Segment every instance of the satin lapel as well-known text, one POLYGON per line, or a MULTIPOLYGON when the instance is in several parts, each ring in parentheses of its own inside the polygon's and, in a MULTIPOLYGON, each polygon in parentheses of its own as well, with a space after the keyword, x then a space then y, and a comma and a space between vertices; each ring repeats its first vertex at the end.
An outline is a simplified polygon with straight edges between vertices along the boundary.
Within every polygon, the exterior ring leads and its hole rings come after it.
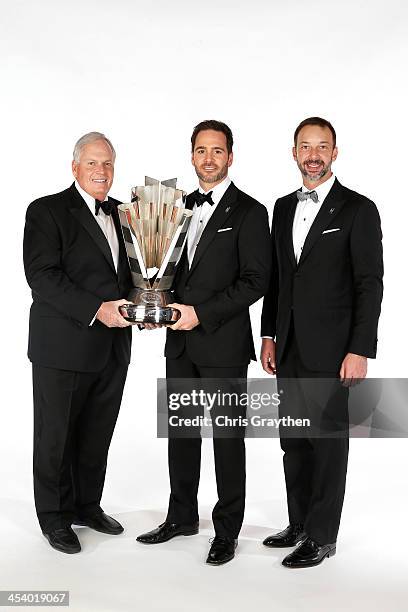
MULTIPOLYGON (((188 267, 187 246, 187 240, 184 246, 182 254, 179 262, 177 266, 177 270, 179 274, 182 273, 183 269, 187 264, 187 268, 188 267)), ((185 208, 189 210, 193 210, 195 203, 195 199, 194 199, 192 194, 188 194, 186 199, 185 208)))
MULTIPOLYGON (((121 225, 116 205, 112 213, 112 216, 118 238, 119 246, 119 261, 123 260, 127 261, 127 255, 123 237, 121 225)), ((119 265, 118 268, 119 270, 119 265)))
POLYGON ((110 248, 107 240, 103 232, 84 201, 74 186, 71 190, 72 206, 70 210, 71 213, 77 220, 84 227, 96 244, 98 246, 116 274, 116 272, 110 248))
POLYGON ((293 267, 296 267, 297 264, 293 246, 293 222, 298 200, 295 192, 289 196, 290 200, 287 206, 285 218, 284 222, 283 239, 289 258, 293 267))
POLYGON ((187 194, 186 200, 185 207, 190 210, 192 210, 194 207, 195 203, 195 199, 193 195, 194 194, 189 194, 188 196, 187 194))
POLYGON ((216 235, 219 228, 225 223, 226 219, 230 216, 237 205, 238 190, 232 182, 223 196, 217 206, 216 209, 210 218, 203 232, 196 249, 191 267, 189 271, 189 275, 193 272, 199 261, 210 244, 216 235))
POLYGON ((344 203, 345 199, 342 186, 336 179, 331 189, 325 199, 312 225, 306 238, 298 265, 302 264, 325 229, 330 224, 340 211, 344 203))

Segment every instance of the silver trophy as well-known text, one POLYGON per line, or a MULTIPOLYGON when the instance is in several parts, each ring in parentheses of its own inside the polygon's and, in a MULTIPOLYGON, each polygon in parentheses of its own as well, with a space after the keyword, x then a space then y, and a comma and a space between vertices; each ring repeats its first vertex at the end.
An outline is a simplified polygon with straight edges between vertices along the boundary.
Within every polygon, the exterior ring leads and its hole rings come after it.
POLYGON ((180 316, 180 312, 166 305, 174 301, 171 289, 172 283, 186 242, 188 229, 193 212, 185 208, 186 192, 176 188, 177 179, 162 181, 145 177, 145 185, 132 188, 131 203, 118 205, 120 221, 134 287, 128 297, 129 303, 120 307, 121 314, 129 321, 136 323, 158 323, 171 326, 180 316))

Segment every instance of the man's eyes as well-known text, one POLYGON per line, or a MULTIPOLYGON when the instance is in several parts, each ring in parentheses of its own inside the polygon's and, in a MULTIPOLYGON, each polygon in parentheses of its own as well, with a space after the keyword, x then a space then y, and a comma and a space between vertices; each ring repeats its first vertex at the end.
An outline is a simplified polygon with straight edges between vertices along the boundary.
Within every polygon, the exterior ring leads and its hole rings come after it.
MULTIPOLYGON (((221 149, 215 149, 211 152, 218 154, 222 154, 223 152, 223 150, 221 149)), ((197 149, 196 153, 199 154, 205 154, 205 150, 203 149, 197 149)))
MULTIPOLYGON (((97 162, 95 161, 88 161, 88 166, 95 166, 97 162)), ((104 162, 104 165, 110 167, 113 165, 112 162, 108 161, 110 162, 104 162)))
MULTIPOLYGON (((300 148, 302 150, 309 150, 311 148, 310 145, 301 145, 300 148)), ((326 150, 328 149, 328 145, 319 145, 318 149, 319 148, 321 150, 326 150)))

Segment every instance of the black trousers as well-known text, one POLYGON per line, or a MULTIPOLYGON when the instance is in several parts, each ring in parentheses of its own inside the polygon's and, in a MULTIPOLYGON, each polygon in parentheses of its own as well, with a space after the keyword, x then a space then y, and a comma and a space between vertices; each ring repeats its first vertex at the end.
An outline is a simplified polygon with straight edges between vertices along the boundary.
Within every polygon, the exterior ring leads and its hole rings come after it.
POLYGON ((324 371, 318 372, 308 370, 301 361, 292 324, 287 346, 281 361, 277 366, 278 384, 284 392, 281 397, 280 410, 280 417, 291 415, 296 418, 309 418, 311 423, 311 437, 297 437, 294 429, 288 436, 281 430, 281 446, 284 453, 283 459, 287 493, 288 512, 290 524, 303 523, 307 534, 319 544, 335 543, 337 537, 344 498, 349 446, 348 425, 348 390, 339 383, 339 371, 333 372, 324 371))
MULTIPOLYGON (((245 503, 245 443, 242 428, 237 427, 236 434, 220 437, 215 433, 213 439, 213 444, 218 500, 213 509, 212 517, 216 535, 237 538, 243 522, 245 503)), ((168 453, 170 484, 171 490, 167 518, 171 523, 191 524, 199 520, 197 498, 200 475, 201 455, 201 438, 199 434, 192 432, 192 437, 181 438, 169 436, 168 453)), ((168 391, 173 379, 196 379, 203 378, 220 379, 219 388, 226 392, 236 389, 235 379, 247 379, 247 365, 231 367, 203 367, 193 363, 185 351, 178 359, 166 359, 166 374, 168 381, 168 391)), ((245 415, 246 409, 241 407, 238 411, 245 415)))
POLYGON ((35 504, 40 527, 44 533, 70 525, 76 516, 85 517, 101 512, 100 502, 104 483, 108 452, 119 410, 127 372, 127 365, 119 364, 113 352, 103 371, 92 373, 76 372, 43 367, 33 364, 34 430, 34 454, 33 459, 35 504))

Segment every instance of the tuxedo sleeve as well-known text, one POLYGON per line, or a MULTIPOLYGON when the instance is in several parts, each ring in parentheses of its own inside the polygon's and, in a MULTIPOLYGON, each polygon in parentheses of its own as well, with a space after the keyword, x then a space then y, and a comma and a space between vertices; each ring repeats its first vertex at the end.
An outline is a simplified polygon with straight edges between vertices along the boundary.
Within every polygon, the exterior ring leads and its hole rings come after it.
POLYGON ((380 314, 383 291, 383 261, 382 238, 380 219, 377 209, 374 203, 368 200, 364 200, 356 214, 351 230, 350 241, 350 247, 354 289, 353 321, 348 352, 372 358, 376 357, 378 319, 380 314))
POLYGON ((249 209, 240 226, 238 237, 239 276, 236 282, 216 294, 204 303, 195 306, 198 318, 205 332, 211 333, 221 326, 224 322, 240 312, 246 309, 264 295, 268 287, 270 271, 270 262, 269 227, 267 210, 262 204, 256 204, 249 209))
POLYGON ((276 335, 279 286, 279 275, 276 250, 276 238, 275 234, 276 230, 276 223, 278 204, 278 200, 277 200, 274 208, 270 238, 270 251, 269 255, 271 262, 271 275, 268 290, 264 298, 261 319, 261 336, 274 339, 276 335))
POLYGON ((34 293, 38 295, 40 299, 49 304, 62 314, 85 326, 89 325, 102 303, 101 299, 73 283, 64 270, 61 263, 62 249, 60 232, 47 205, 42 202, 34 202, 27 208, 24 236, 23 252, 25 272, 28 283, 34 293))

